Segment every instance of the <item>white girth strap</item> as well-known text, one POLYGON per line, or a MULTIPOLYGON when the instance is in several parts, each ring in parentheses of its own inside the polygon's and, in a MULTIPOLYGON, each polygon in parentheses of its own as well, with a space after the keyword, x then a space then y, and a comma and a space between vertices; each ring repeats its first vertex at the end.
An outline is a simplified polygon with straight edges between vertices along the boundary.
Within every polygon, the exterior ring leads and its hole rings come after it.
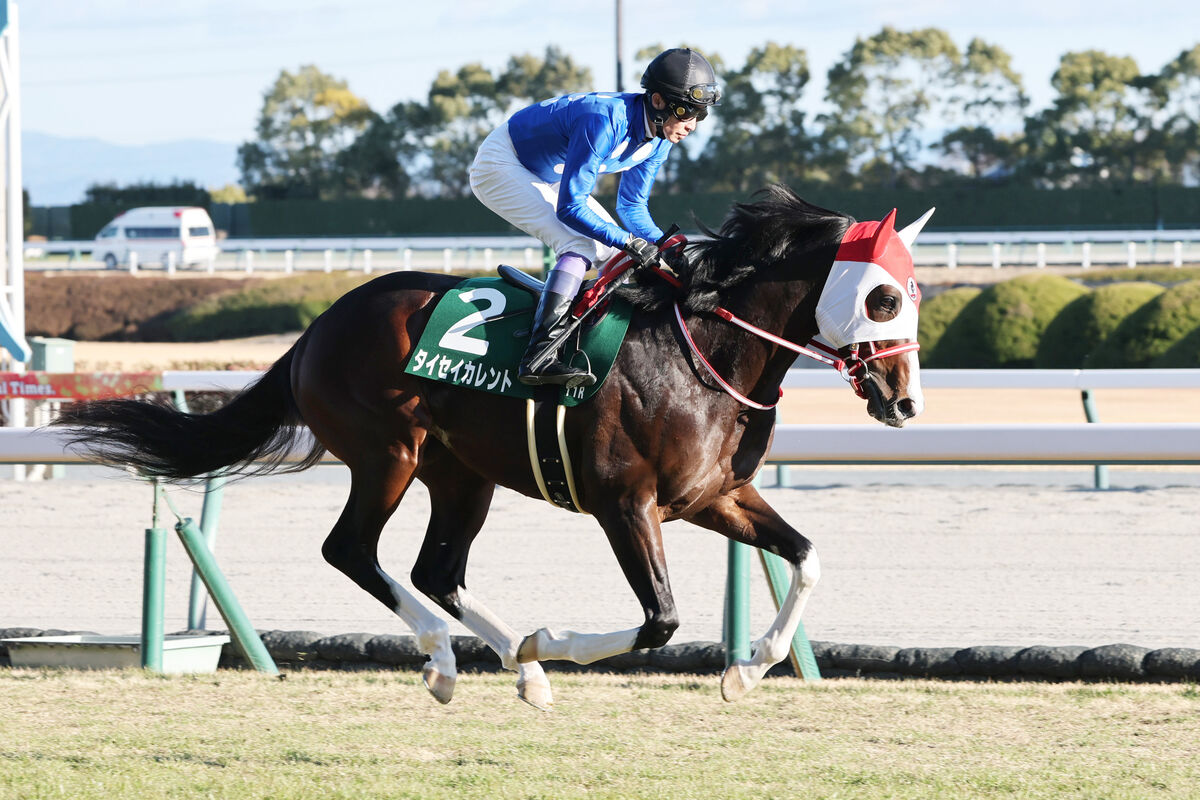
MULTIPOLYGON (((534 425, 535 415, 535 404, 533 398, 528 398, 526 404, 526 426, 528 455, 532 472, 541 495, 548 503, 557 506, 550 496, 542 472, 538 455, 534 425)), ((579 501, 573 475, 573 469, 564 435, 565 406, 558 404, 556 408, 556 429, 559 452, 566 478, 567 486, 571 501, 581 513, 587 513, 579 501)))

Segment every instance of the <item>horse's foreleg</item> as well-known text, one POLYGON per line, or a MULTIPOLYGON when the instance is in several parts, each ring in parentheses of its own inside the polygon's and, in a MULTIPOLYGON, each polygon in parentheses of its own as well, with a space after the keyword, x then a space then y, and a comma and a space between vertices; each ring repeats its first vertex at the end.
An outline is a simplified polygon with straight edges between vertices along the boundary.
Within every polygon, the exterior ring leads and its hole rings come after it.
POLYGON ((722 497, 688 521, 715 530, 730 538, 775 553, 792 565, 791 585, 774 621, 763 636, 753 643, 751 659, 736 662, 727 669, 722 679, 722 695, 726 701, 737 700, 757 685, 772 666, 786 658, 805 605, 820 575, 819 559, 811 543, 783 520, 766 502, 752 486, 747 485, 722 497))
POLYGON ((424 684, 439 702, 448 703, 452 697, 456 678, 456 669, 447 623, 433 614, 382 569, 377 559, 377 544, 384 525, 398 504, 412 478, 412 463, 395 462, 384 467, 353 469, 351 492, 343 513, 323 545, 322 551, 326 560, 399 616, 415 634, 419 649, 431 657, 423 672, 424 684))
POLYGON ((612 510, 598 512, 596 516, 606 533, 623 572, 644 610, 646 620, 640 627, 604 634, 583 634, 571 631, 555 632, 544 628, 525 638, 518 656, 520 660, 545 659, 567 660, 583 664, 638 649, 660 647, 670 640, 679 623, 669 583, 657 512, 651 495, 597 505, 612 510))
POLYGON ((462 466, 438 444, 430 442, 418 477, 430 489, 431 517, 420 553, 411 574, 413 584, 474 633, 498 654, 504 667, 518 672, 518 697, 536 707, 547 711, 554 704, 551 689, 541 665, 536 662, 520 663, 517 658, 521 637, 465 588, 465 571, 471 544, 484 523, 494 491, 494 484, 462 466))

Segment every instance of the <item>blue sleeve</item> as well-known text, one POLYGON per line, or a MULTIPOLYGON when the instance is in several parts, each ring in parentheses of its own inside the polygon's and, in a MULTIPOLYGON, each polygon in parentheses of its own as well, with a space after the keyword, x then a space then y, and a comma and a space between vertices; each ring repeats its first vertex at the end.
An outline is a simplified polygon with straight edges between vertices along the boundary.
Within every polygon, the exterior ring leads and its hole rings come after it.
POLYGON ((617 134, 612 120, 600 114, 588 114, 572 131, 566 155, 557 205, 556 217, 570 228, 613 247, 621 248, 630 235, 622 228, 603 219, 589 208, 588 200, 595 186, 604 157, 615 145, 617 134))
POLYGON ((670 151, 670 146, 663 146, 649 158, 622 174, 617 198, 616 209, 619 218, 634 234, 653 243, 663 236, 663 231, 655 224, 648 211, 648 201, 653 183, 657 173, 670 151))

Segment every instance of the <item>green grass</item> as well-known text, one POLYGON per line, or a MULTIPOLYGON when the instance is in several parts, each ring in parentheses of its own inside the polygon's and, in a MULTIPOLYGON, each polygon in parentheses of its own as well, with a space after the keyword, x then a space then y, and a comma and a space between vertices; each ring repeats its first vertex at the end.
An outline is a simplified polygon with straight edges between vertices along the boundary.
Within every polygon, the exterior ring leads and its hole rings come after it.
POLYGON ((717 677, 551 674, 558 702, 553 713, 538 712, 516 700, 513 675, 463 675, 454 702, 442 707, 428 696, 414 673, 292 673, 284 682, 241 671, 168 679, 136 672, 106 673, 0 670, 0 798, 418 798, 732 798, 1193 797, 1200 782, 1200 694, 1191 686, 828 681, 812 687, 792 679, 770 679, 736 705, 721 702, 717 677))

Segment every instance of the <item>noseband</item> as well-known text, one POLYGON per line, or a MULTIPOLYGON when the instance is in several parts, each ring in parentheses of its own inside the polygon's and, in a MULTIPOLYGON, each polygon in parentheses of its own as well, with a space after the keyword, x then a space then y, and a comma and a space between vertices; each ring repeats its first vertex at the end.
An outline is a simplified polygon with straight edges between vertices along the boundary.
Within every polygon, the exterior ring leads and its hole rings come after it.
MULTIPOLYGON (((719 307, 713 311, 720 318, 772 343, 833 367, 850 383, 857 396, 863 399, 871 399, 863 385, 870 377, 869 363, 891 356, 919 350, 919 342, 909 342, 878 350, 873 342, 857 343, 847 346, 847 354, 843 357, 840 351, 818 342, 811 342, 811 346, 828 354, 828 356, 770 333, 749 323, 723 308, 719 307), (867 350, 864 356, 860 351, 861 347, 867 350)), ((756 403, 740 393, 721 377, 698 349, 683 319, 678 303, 674 305, 675 318, 680 330, 693 353, 723 390, 746 406, 760 410, 768 410, 777 406, 778 400, 768 405, 756 403)), ((780 386, 779 397, 784 393, 780 386)))

